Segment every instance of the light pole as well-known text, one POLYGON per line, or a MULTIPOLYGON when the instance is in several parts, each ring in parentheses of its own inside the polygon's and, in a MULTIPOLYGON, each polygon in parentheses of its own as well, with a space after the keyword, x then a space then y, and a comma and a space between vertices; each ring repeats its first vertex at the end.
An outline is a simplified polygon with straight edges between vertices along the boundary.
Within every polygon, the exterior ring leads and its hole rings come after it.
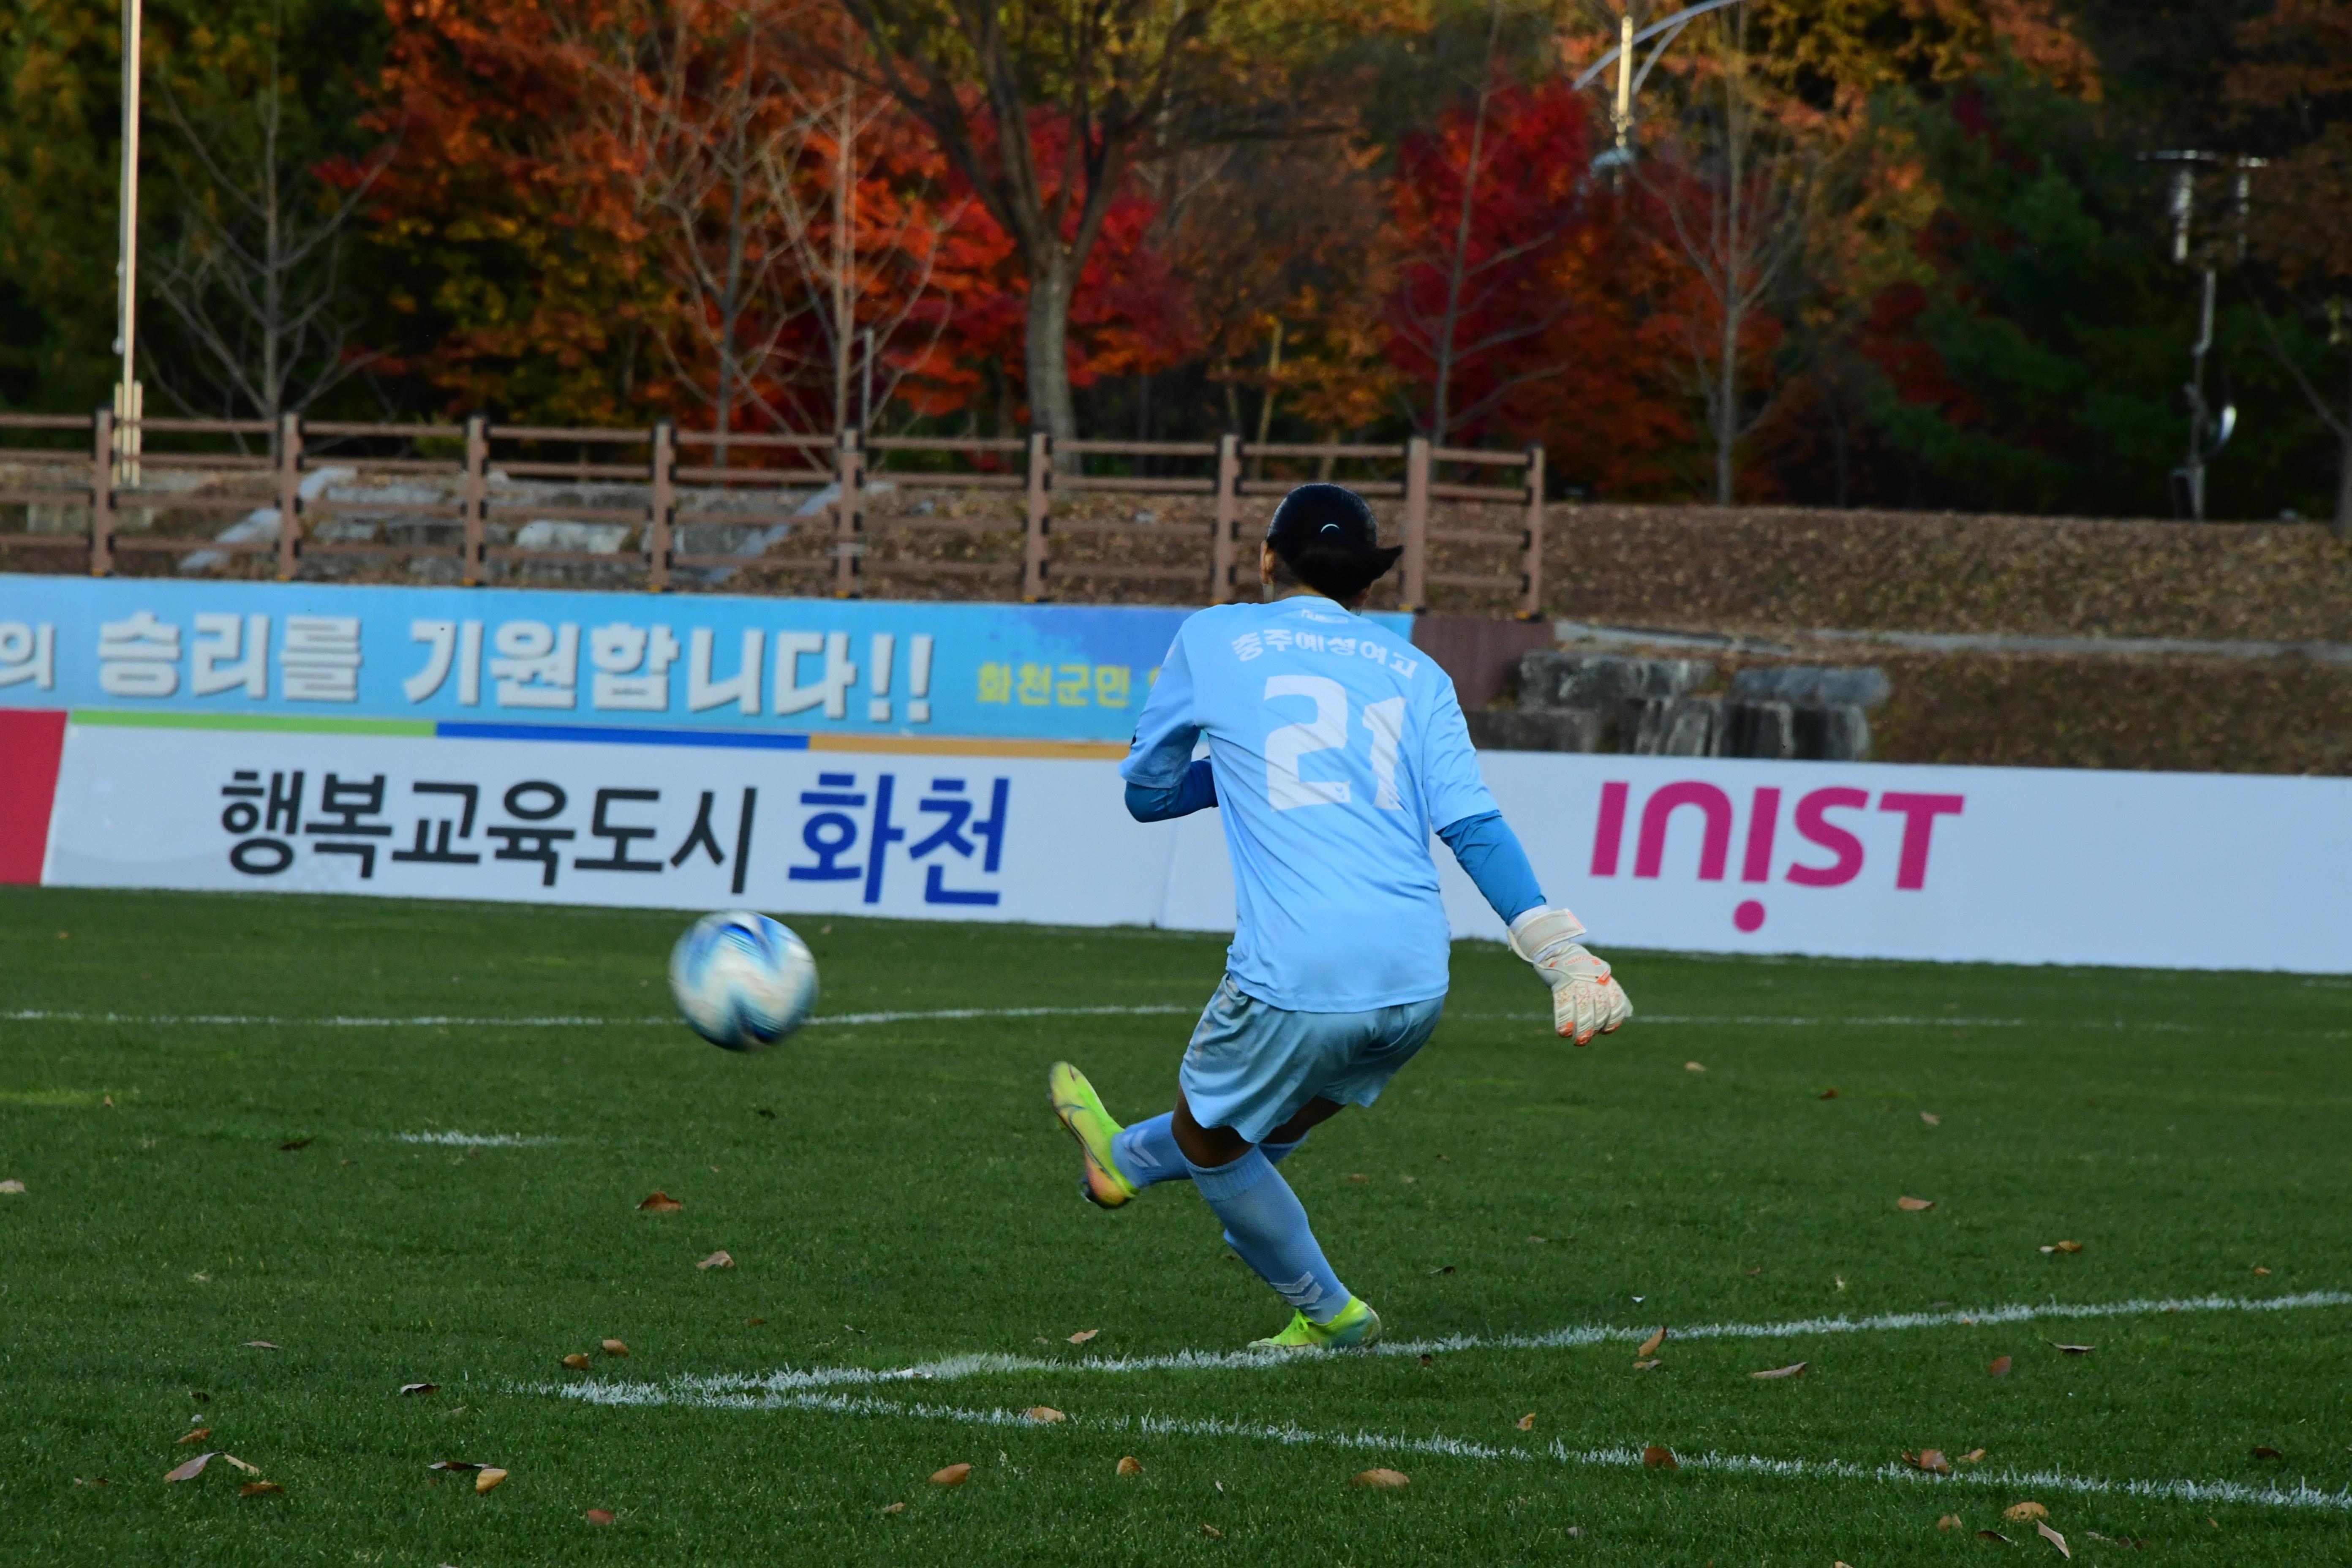
POLYGON ((1620 42, 1579 75, 1571 85, 1579 91, 1589 86, 1614 63, 1616 69, 1616 84, 1612 113, 1613 146, 1592 162, 1596 170, 1605 167, 1621 172, 1635 160, 1633 140, 1634 100, 1653 68, 1685 27, 1698 16, 1746 0, 1704 0, 1637 30, 1631 9, 1620 13, 1620 42), (1636 72, 1633 62, 1638 46, 1654 37, 1659 41, 1636 72))
POLYGON ((2173 165, 2167 206, 2173 226, 2172 259, 2178 265, 2200 264, 2202 282, 2199 332, 2191 347, 2192 374, 2183 389, 2190 414, 2186 461, 2170 473, 2176 515, 2200 521, 2205 521, 2207 468, 2234 433, 2238 412, 2226 399, 2216 416, 2207 402, 2204 388, 2205 363, 2212 344, 2220 251, 2213 244, 2197 245, 2194 234, 2198 171, 2209 167, 2231 171, 2231 203, 2235 221, 2234 259, 2242 260, 2246 252, 2252 171, 2266 165, 2265 159, 2190 149, 2165 151, 2145 155, 2145 161, 2173 165))
POLYGON ((135 374, 136 287, 138 249, 139 151, 142 0, 123 0, 122 21, 121 159, 120 195, 118 335, 114 345, 121 358, 120 377, 113 395, 117 482, 132 488, 139 483, 139 458, 142 447, 142 392, 135 374))

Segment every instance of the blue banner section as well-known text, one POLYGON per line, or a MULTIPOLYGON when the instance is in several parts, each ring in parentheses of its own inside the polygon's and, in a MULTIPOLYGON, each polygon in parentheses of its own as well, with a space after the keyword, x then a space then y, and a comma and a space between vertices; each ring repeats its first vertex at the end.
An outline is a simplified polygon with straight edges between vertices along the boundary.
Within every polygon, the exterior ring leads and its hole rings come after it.
MULTIPOLYGON (((719 595, 0 575, 0 706, 462 721, 499 724, 690 727, 719 731, 1124 741, 1185 609, 818 600, 719 595)), ((1373 617, 1409 637, 1411 616, 1386 613, 1373 617)))

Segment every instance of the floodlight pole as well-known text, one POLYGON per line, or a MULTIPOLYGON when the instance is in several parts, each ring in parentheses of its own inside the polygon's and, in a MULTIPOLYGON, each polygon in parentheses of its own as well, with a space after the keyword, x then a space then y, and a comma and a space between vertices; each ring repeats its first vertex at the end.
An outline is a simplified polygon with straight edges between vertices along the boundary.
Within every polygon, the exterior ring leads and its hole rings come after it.
POLYGON ((121 163, 119 202, 118 334, 115 346, 120 355, 120 375, 113 396, 117 482, 133 488, 139 483, 139 456, 142 447, 142 395, 135 372, 135 344, 138 234, 140 102, 142 0, 122 0, 121 163))
POLYGON ((2201 165, 2232 169, 2231 200, 2236 224, 2235 259, 2245 259, 2252 170, 2267 165, 2263 159, 2191 149, 2168 151, 2144 155, 2146 161, 2175 165, 2168 192, 2168 214, 2172 225, 2172 259, 2177 266, 2198 262, 2202 275, 2199 332, 2191 347, 2192 375, 2182 390, 2190 413, 2186 460, 2171 473, 2176 515, 2201 522, 2206 520, 2208 468, 2234 434, 2238 410, 2226 399, 2216 418, 2203 392, 2206 361, 2212 346, 2220 255, 2210 245, 2200 247, 2194 243, 2197 171, 2201 165))
POLYGON ((1685 27, 1696 17, 1748 0, 1703 0, 1660 20, 1637 29, 1631 8, 1620 12, 1619 43, 1581 72, 1571 84, 1579 91, 1592 84, 1613 62, 1616 67, 1616 89, 1612 112, 1614 146, 1594 161, 1595 169, 1607 165, 1619 174, 1633 162, 1634 100, 1653 68, 1685 27), (1637 71, 1633 59, 1638 45, 1654 38, 1659 41, 1637 71))

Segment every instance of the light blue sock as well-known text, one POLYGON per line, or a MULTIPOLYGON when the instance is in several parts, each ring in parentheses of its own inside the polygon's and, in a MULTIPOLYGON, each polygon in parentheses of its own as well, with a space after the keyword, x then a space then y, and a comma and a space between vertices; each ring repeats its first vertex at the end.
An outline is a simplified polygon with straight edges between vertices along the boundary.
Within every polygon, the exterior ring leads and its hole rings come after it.
MULTIPOLYGON (((1171 1129, 1172 1114, 1165 1112, 1129 1126, 1113 1138, 1113 1156, 1121 1173, 1139 1189, 1171 1179, 1190 1179, 1192 1173, 1183 1155, 1175 1143, 1171 1129)), ((1257 1145, 1269 1161, 1278 1163, 1304 1142, 1303 1138, 1286 1143, 1265 1142, 1257 1145)))
POLYGON ((1334 1320, 1351 1298, 1332 1270, 1313 1235, 1302 1205, 1262 1149, 1254 1148, 1240 1159, 1223 1166, 1205 1167, 1186 1163, 1196 1185, 1224 1227, 1225 1238, 1235 1253, 1292 1305, 1319 1325, 1334 1320))

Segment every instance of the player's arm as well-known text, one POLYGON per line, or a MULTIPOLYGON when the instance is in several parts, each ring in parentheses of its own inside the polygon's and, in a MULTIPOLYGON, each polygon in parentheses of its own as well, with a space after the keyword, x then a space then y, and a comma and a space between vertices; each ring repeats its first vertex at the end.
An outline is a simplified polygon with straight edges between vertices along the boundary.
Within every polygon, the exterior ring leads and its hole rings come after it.
POLYGON ((1438 832, 1508 929, 1513 951, 1530 963, 1553 992, 1555 1031, 1581 1046, 1622 1026, 1632 1016, 1632 1005, 1606 963, 1580 943, 1587 930, 1570 910, 1546 903, 1529 861, 1484 785, 1462 712, 1448 682, 1429 706, 1421 740, 1423 772, 1433 819, 1445 825, 1438 832))
POLYGON ((1456 821, 1438 833, 1510 931, 1511 947, 1554 989, 1556 1031, 1581 1047, 1598 1034, 1612 1032, 1631 1017, 1631 1003, 1614 981, 1609 965, 1580 943, 1587 930, 1570 910, 1547 905, 1532 868, 1517 838, 1496 810, 1456 821))
POLYGON ((1181 816, 1217 804, 1214 784, 1208 761, 1192 759, 1201 731, 1193 717, 1193 690, 1180 628, 1139 715, 1129 754, 1120 766, 1128 810, 1138 822, 1155 822, 1181 816))
POLYGON ((1179 782, 1171 785, 1150 785, 1131 782, 1126 785, 1125 799, 1128 810, 1135 820, 1149 823, 1177 818, 1218 805, 1211 762, 1204 758, 1192 761, 1179 782))

